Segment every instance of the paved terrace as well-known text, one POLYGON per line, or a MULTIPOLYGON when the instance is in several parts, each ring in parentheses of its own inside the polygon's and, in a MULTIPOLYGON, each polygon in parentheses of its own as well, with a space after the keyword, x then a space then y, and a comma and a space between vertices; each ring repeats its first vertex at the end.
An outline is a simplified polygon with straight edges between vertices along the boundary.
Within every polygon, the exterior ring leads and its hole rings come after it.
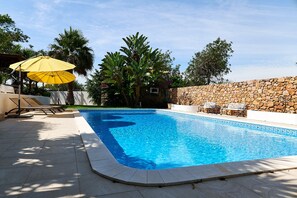
POLYGON ((42 115, 36 115, 32 118, 28 119, 7 119, 0 122, 0 197, 107 197, 133 197, 137 198, 162 197, 242 197, 297 197, 297 169, 294 169, 233 178, 224 180, 215 180, 198 183, 166 187, 144 187, 128 185, 113 182, 102 177, 92 172, 75 122, 70 113, 53 117, 42 115))

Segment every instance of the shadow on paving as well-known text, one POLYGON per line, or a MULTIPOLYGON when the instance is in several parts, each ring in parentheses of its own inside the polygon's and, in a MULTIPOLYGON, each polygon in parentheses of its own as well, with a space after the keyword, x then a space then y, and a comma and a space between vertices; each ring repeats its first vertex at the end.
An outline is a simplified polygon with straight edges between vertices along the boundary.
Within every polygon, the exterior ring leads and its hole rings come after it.
MULTIPOLYGON (((7 119, 0 122, 0 197, 61 197, 65 196, 72 197, 85 197, 109 195, 111 197, 222 197, 296 197, 297 181, 297 169, 239 177, 222 180, 217 180, 198 183, 167 187, 160 188, 131 186, 112 182, 97 175, 92 172, 83 146, 79 135, 76 129, 73 119, 67 119, 51 118, 44 116, 36 116, 36 118, 24 120, 16 119, 7 119)), ((262 162, 260 165, 264 166, 266 162, 262 162)))
POLYGON ((0 122, 0 197, 14 196, 17 197, 54 197, 68 195, 79 195, 79 188, 77 164, 78 161, 84 161, 87 159, 78 133, 74 131, 75 127, 66 125, 75 122, 64 122, 64 117, 62 122, 57 119, 50 118, 43 116, 36 116, 32 119, 7 119, 0 122))

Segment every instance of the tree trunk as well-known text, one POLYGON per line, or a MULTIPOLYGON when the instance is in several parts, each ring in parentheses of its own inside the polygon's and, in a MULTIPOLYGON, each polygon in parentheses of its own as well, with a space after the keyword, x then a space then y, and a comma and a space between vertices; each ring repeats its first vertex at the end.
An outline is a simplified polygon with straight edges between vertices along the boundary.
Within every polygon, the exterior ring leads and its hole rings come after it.
POLYGON ((31 96, 32 94, 32 80, 30 78, 29 83, 28 92, 31 96))
POLYGON ((66 104, 69 105, 74 105, 74 99, 73 88, 74 90, 73 82, 69 82, 71 83, 68 83, 68 88, 67 97, 66 104))
POLYGON ((138 85, 136 85, 135 94, 136 99, 135 97, 136 101, 135 107, 136 106, 141 106, 139 105, 140 99, 140 86, 138 85))
POLYGON ((208 77, 207 80, 207 85, 209 85, 211 81, 210 77, 208 77))
POLYGON ((127 108, 129 106, 129 102, 127 97, 123 89, 122 91, 121 91, 125 101, 127 108))

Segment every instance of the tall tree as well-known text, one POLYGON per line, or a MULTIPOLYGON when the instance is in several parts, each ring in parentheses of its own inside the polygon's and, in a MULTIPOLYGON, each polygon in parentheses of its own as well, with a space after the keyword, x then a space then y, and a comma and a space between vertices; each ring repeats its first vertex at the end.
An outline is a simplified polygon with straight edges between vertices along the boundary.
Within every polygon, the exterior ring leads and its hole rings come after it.
POLYGON ((29 36, 25 35, 22 30, 16 27, 15 23, 10 16, 6 14, 2 15, 0 13, 0 52, 3 53, 16 53, 20 51, 21 47, 18 43, 23 42, 28 42, 29 36))
POLYGON ((142 96, 146 93, 148 87, 159 87, 168 88, 169 77, 171 69, 172 60, 169 52, 163 53, 161 50, 152 48, 147 40, 147 37, 137 32, 136 34, 123 38, 125 45, 120 48, 120 52, 110 53, 106 54, 100 65, 100 74, 102 74, 102 83, 108 83, 108 88, 106 90, 110 96, 119 100, 119 104, 125 104, 129 106, 138 106, 142 100, 142 96), (124 99, 124 103, 120 102, 124 99))
MULTIPOLYGON (((54 39, 54 44, 50 44, 50 50, 49 55, 61 60, 71 63, 75 65, 74 71, 80 75, 86 76, 88 71, 90 71, 93 67, 94 58, 93 51, 88 45, 89 41, 85 38, 80 30, 72 29, 71 26, 69 30, 64 30, 64 33, 60 34, 57 38, 54 39)), ((73 88, 73 84, 71 81, 68 85, 67 103, 71 105, 75 104, 74 103, 73 88)))
POLYGON ((141 88, 144 86, 155 83, 160 76, 164 69, 160 51, 157 49, 153 50, 150 46, 146 36, 136 33, 123 39, 126 45, 120 48, 121 54, 118 52, 112 53, 108 53, 102 61, 101 68, 102 66, 102 72, 104 76, 104 82, 106 82, 113 85, 112 88, 117 88, 124 99, 126 104, 130 104, 132 106, 138 106, 141 101, 141 88))
POLYGON ((101 83, 113 84, 116 90, 117 89, 123 97, 126 105, 129 106, 129 101, 128 96, 129 98, 129 92, 126 91, 126 85, 127 83, 125 77, 126 77, 125 73, 126 73, 125 57, 118 52, 114 52, 116 53, 107 53, 102 61, 101 68, 103 73, 104 79, 101 83))
POLYGON ((179 64, 174 66, 173 61, 174 63, 175 58, 173 57, 171 57, 171 51, 167 50, 166 52, 162 53, 161 52, 162 63, 163 61, 166 69, 166 75, 162 75, 167 78, 166 79, 169 88, 170 87, 174 88, 179 87, 183 87, 185 86, 185 82, 182 71, 181 73, 180 70, 180 66, 179 64))
POLYGON ((211 43, 207 44, 205 48, 200 52, 195 53, 194 57, 190 60, 188 68, 186 70, 186 75, 189 85, 203 85, 213 83, 219 83, 224 81, 223 75, 225 75, 231 72, 229 61, 229 59, 232 55, 233 51, 232 46, 232 42, 228 43, 226 40, 222 40, 219 38, 211 43))
POLYGON ((94 70, 96 71, 92 74, 91 75, 89 79, 87 79, 86 85, 86 89, 92 101, 99 106, 101 105, 101 96, 102 92, 101 90, 102 80, 103 80, 101 72, 98 70, 94 70))
POLYGON ((150 71, 153 67, 154 63, 150 60, 156 57, 153 56, 157 56, 158 49, 153 50, 150 46, 146 36, 141 35, 137 32, 136 34, 127 37, 123 39, 126 45, 119 49, 124 53, 126 69, 128 70, 129 76, 131 81, 131 85, 134 89, 134 97, 135 105, 139 105, 140 99, 140 95, 141 87, 144 83, 148 81, 148 77, 150 76, 150 71))

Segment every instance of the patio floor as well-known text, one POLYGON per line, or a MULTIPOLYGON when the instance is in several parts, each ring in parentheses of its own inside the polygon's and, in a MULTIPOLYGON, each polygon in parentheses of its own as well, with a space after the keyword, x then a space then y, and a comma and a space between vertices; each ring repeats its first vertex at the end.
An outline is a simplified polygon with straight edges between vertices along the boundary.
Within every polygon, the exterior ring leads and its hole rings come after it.
POLYGON ((157 187, 143 187, 114 183, 92 172, 79 134, 74 120, 71 116, 49 117, 42 115, 36 115, 32 118, 28 119, 6 119, 0 123, 0 197, 107 197, 142 197, 146 198, 151 197, 247 197, 297 197, 297 169, 239 177, 223 180, 216 180, 199 183, 159 188, 157 187))

